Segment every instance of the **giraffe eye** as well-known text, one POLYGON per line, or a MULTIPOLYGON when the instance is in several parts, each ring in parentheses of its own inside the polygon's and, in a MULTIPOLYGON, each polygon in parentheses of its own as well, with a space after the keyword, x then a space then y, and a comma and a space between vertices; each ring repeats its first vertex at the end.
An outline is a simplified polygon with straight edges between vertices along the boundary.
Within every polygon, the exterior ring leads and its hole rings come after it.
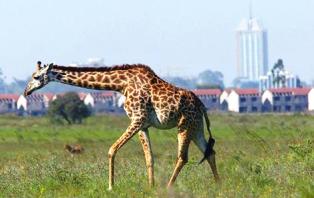
POLYGON ((33 78, 36 80, 40 79, 39 78, 39 76, 34 76, 33 78))

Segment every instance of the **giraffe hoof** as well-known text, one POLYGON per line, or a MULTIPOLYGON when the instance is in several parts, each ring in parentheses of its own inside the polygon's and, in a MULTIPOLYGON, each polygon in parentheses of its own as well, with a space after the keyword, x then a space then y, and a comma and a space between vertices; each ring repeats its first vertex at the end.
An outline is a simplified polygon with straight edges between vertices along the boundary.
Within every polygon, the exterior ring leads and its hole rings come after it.
POLYGON ((110 185, 107 190, 110 191, 112 191, 112 187, 110 185))
POLYGON ((218 176, 218 178, 215 178, 215 183, 219 185, 223 182, 221 180, 218 176))
POLYGON ((171 189, 173 186, 173 185, 169 183, 168 182, 167 189, 171 189))

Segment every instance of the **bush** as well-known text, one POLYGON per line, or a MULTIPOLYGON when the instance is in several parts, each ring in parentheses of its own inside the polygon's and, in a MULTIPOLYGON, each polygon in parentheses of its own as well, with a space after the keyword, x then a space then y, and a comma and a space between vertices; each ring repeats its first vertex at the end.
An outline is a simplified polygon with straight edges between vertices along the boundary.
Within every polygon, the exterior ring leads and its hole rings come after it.
POLYGON ((79 97, 76 93, 72 92, 68 92, 62 96, 58 96, 55 100, 50 103, 48 111, 48 115, 53 123, 63 123, 64 119, 68 124, 78 123, 82 123, 82 120, 87 117, 91 115, 91 110, 85 105, 83 101, 81 101, 79 97))

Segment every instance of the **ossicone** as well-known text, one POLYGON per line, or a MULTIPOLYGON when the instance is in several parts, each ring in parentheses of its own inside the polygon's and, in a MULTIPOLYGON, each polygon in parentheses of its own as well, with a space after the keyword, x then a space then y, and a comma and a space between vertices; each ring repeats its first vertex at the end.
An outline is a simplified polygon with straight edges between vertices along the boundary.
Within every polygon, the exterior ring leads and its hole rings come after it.
POLYGON ((37 64, 37 70, 40 70, 41 68, 41 61, 38 61, 37 64))

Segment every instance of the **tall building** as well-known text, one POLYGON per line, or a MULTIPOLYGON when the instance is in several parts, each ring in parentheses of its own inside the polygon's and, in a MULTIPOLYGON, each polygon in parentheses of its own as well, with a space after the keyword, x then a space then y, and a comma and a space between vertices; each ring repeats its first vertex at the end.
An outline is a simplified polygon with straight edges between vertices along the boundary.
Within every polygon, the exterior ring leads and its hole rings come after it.
POLYGON ((258 20, 255 18, 250 17, 249 20, 243 19, 240 24, 236 30, 237 50, 237 77, 243 77, 253 81, 258 81, 260 76, 265 75, 268 70, 268 54, 267 35, 267 31, 264 29, 262 27, 258 20))

